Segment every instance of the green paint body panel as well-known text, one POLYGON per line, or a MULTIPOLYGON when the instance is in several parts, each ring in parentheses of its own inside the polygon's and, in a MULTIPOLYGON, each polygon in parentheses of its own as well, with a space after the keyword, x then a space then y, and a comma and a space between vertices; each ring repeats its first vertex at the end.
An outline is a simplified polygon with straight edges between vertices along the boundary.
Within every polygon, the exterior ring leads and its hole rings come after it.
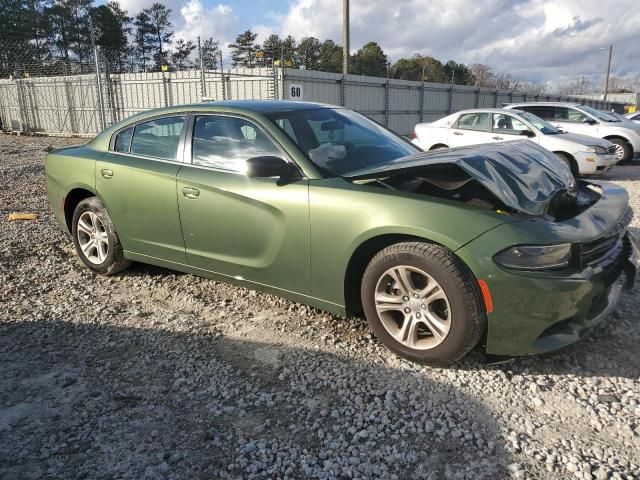
POLYGON ((544 329, 569 318, 586 318, 593 300, 605 291, 599 272, 591 270, 564 274, 507 271, 492 260, 495 253, 516 244, 545 244, 592 241, 612 229, 627 209, 626 191, 605 184, 601 201, 581 215, 565 222, 552 223, 546 219, 507 215, 471 207, 458 202, 411 193, 400 192, 339 178, 325 179, 294 143, 262 114, 270 110, 283 109, 283 102, 224 102, 212 104, 205 103, 144 112, 111 127, 84 146, 53 151, 46 160, 47 192, 55 217, 66 230, 64 199, 76 188, 98 195, 109 211, 128 258, 270 292, 338 314, 346 314, 347 269, 358 248, 369 241, 391 235, 440 243, 457 254, 477 278, 488 282, 495 310, 488 314, 487 352, 495 354, 524 355, 559 348, 557 337, 546 342, 539 338, 544 329), (127 125, 162 114, 187 112, 223 113, 242 116, 262 126, 299 167, 304 178, 285 184, 273 178, 255 178, 194 166, 189 163, 167 162, 107 151, 113 133, 127 125), (182 193, 184 188, 199 190, 198 196, 190 199, 182 193), (112 178, 103 177, 102 170, 113 170, 112 178))

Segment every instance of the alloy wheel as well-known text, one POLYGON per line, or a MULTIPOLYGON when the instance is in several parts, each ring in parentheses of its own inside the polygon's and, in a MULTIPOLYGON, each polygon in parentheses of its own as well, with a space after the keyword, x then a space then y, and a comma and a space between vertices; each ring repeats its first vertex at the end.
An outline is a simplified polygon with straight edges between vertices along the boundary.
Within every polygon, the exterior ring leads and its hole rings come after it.
POLYGON ((615 155, 618 161, 620 161, 624 158, 625 154, 625 150, 623 146, 619 144, 614 144, 615 146, 615 155))
POLYGON ((438 282, 431 276, 422 270, 411 266, 402 265, 391 268, 382 274, 377 283, 375 291, 375 306, 382 325, 395 340, 412 349, 423 350, 431 349, 442 343, 446 338, 451 328, 451 311, 449 301, 445 292, 438 282))
POLYGON ((102 264, 106 259, 108 254, 109 242, 107 231, 103 223, 97 214, 91 211, 86 211, 79 217, 77 225, 77 237, 79 245, 86 259, 93 264, 98 265, 102 264))

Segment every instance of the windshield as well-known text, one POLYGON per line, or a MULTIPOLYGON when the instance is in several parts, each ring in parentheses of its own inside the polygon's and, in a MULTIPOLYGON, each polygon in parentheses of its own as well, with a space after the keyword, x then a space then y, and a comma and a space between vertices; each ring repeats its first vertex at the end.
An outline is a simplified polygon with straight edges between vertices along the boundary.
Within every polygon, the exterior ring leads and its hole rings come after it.
POLYGON ((617 118, 605 112, 599 111, 587 106, 580 106, 581 109, 595 117, 603 121, 608 122, 620 122, 617 118))
POLYGON ((266 116, 285 132, 307 157, 325 174, 332 177, 339 176, 364 168, 382 165, 398 158, 414 154, 421 151, 410 143, 362 115, 346 109, 317 108, 319 109, 298 110, 272 113, 266 116))
POLYGON ((527 112, 523 112, 519 114, 519 115, 530 123, 536 128, 544 134, 558 134, 562 133, 561 131, 534 114, 527 112))

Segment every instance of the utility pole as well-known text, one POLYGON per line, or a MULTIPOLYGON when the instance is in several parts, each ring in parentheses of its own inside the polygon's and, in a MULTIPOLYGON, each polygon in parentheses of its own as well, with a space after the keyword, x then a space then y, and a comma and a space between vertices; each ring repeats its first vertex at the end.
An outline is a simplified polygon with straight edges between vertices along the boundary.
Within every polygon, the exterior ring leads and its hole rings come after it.
POLYGON ((350 52, 349 43, 349 39, 350 35, 349 30, 349 0, 343 0, 343 73, 344 75, 348 74, 348 65, 350 52))
POLYGON ((613 46, 611 44, 609 48, 608 61, 607 71, 606 73, 604 89, 603 100, 606 101, 607 97, 609 82, 611 64, 612 54, 612 50, 613 46))
POLYGON ((201 100, 203 100, 207 97, 206 88, 206 81, 204 67, 204 62, 203 53, 200 36, 197 37, 198 45, 199 58, 200 68, 201 92, 201 100))

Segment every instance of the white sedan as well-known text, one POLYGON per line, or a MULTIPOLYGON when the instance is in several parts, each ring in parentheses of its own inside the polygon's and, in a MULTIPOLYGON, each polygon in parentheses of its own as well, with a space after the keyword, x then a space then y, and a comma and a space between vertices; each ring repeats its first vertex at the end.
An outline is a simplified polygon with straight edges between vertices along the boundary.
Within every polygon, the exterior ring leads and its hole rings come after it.
POLYGON ((596 174, 607 170, 616 164, 615 145, 606 140, 578 134, 571 134, 560 130, 531 113, 516 110, 492 109, 463 110, 431 123, 420 123, 415 126, 413 143, 425 150, 507 141, 520 138, 532 141, 553 152, 567 162, 575 174, 596 174))

